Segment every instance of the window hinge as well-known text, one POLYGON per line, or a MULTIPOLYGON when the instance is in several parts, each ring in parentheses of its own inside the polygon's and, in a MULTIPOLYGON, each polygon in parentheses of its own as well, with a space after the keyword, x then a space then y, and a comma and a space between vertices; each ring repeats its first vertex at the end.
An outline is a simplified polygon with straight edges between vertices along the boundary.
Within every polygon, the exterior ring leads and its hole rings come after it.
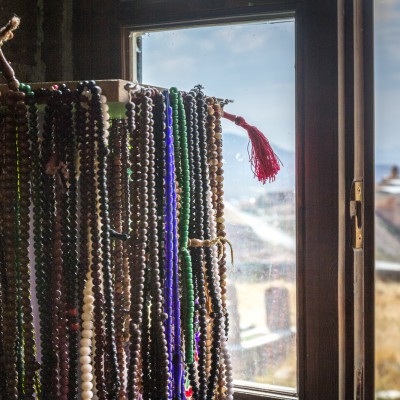
POLYGON ((363 213, 363 181, 354 181, 352 187, 351 199, 350 204, 350 215, 352 219, 352 247, 355 249, 363 249, 363 223, 362 219, 363 213))

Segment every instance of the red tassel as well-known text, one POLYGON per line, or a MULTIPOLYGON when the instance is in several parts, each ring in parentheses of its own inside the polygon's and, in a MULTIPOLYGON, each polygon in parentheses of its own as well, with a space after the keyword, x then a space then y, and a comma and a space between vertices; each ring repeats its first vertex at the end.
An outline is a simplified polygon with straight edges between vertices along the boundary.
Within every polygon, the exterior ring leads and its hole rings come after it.
POLYGON ((251 149, 249 153, 249 159, 252 167, 252 171, 259 181, 265 184, 267 180, 270 182, 275 180, 276 175, 280 169, 281 162, 273 150, 269 142, 262 132, 255 127, 247 123, 243 117, 230 114, 224 110, 222 116, 233 122, 247 131, 251 144, 251 149))

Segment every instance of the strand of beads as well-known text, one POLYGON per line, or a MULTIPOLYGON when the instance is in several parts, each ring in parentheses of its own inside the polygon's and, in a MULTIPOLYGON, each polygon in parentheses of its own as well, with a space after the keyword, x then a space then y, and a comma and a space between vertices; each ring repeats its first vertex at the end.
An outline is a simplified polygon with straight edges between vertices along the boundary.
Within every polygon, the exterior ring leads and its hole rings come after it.
MULTIPOLYGON (((3 318, 4 312, 4 299, 6 292, 6 269, 4 239, 4 218, 3 213, 0 213, 0 393, 6 393, 6 370, 4 357, 4 338, 3 331, 4 322, 3 318)), ((0 144, 1 142, 0 151, 0 205, 3 209, 3 190, 4 192, 3 178, 5 167, 5 152, 4 139, 5 127, 4 125, 5 113, 0 113, 0 144)))
POLYGON ((61 133, 63 137, 63 142, 65 159, 61 161, 61 170, 60 176, 64 186, 64 199, 63 203, 65 207, 63 211, 63 244, 64 242, 63 257, 65 274, 66 296, 67 325, 68 339, 69 362, 68 371, 68 400, 77 400, 78 396, 78 364, 79 330, 80 326, 78 318, 79 313, 78 306, 78 299, 79 283, 78 278, 79 272, 77 241, 77 210, 78 206, 77 177, 76 166, 77 158, 76 149, 77 145, 76 140, 76 134, 74 130, 72 113, 73 109, 73 96, 70 90, 64 84, 59 87, 63 98, 62 126, 61 133))
POLYGON ((51 286, 50 291, 53 299, 52 306, 52 330, 51 335, 53 348, 58 350, 52 354, 52 366, 54 370, 52 377, 51 385, 52 395, 66 399, 68 395, 68 359, 66 331, 65 308, 65 296, 61 288, 64 287, 63 238, 63 224, 65 217, 65 197, 63 188, 59 173, 59 160, 64 160, 64 154, 65 150, 64 141, 64 136, 62 133, 62 115, 63 107, 61 99, 62 94, 59 90, 50 91, 47 105, 48 111, 46 121, 48 140, 51 140, 48 160, 46 164, 46 174, 53 180, 54 190, 51 194, 54 201, 54 214, 51 227, 53 236, 52 245, 52 267, 51 286))
MULTIPOLYGON (((214 100, 213 104, 213 108, 215 120, 214 123, 215 141, 217 157, 216 156, 217 163, 215 165, 217 166, 216 177, 215 205, 217 222, 217 237, 226 237, 225 227, 223 195, 224 195, 223 186, 223 168, 222 141, 222 135, 221 120, 222 116, 220 104, 214 100)), ((218 256, 219 264, 219 271, 221 290, 222 305, 225 318, 224 324, 225 326, 225 337, 228 338, 229 324, 229 317, 226 304, 227 298, 227 288, 226 279, 227 275, 226 258, 226 254, 224 251, 218 256)), ((233 381, 232 366, 230 360, 230 356, 227 347, 226 342, 222 338, 223 353, 225 361, 226 367, 227 400, 231 400, 233 397, 233 381)))
POLYGON ((158 234, 160 250, 160 259, 162 268, 160 272, 161 284, 163 283, 164 291, 164 329, 166 341, 168 376, 170 376, 168 390, 168 399, 172 399, 173 393, 174 371, 172 366, 173 352, 173 264, 173 216, 172 207, 173 199, 172 186, 175 186, 175 182, 172 178, 171 152, 173 152, 172 133, 172 125, 168 91, 162 92, 164 93, 155 95, 154 124, 155 157, 156 165, 156 195, 158 219, 158 234))
MULTIPOLYGON (((180 317, 182 315, 184 320, 182 325, 185 333, 185 353, 190 375, 189 379, 197 390, 195 379, 193 357, 193 347, 194 337, 193 333, 194 301, 192 268, 190 256, 187 246, 189 236, 188 232, 189 226, 190 200, 190 177, 187 140, 186 119, 185 111, 181 94, 175 88, 171 88, 170 92, 170 96, 172 108, 173 132, 174 136, 174 152, 171 156, 175 165, 177 178, 182 191, 180 200, 179 243, 177 243, 176 232, 176 228, 174 228, 175 247, 179 247, 179 257, 181 261, 182 269, 182 280, 184 304, 184 310, 180 316, 179 295, 178 254, 176 254, 178 249, 174 249, 175 255, 174 288, 176 303, 174 304, 175 320, 175 354, 174 359, 175 381, 175 391, 178 398, 184 395, 184 384, 182 384, 182 366, 181 355, 179 350, 180 342, 180 317)), ((176 218, 176 206, 174 206, 174 218, 176 218)), ((174 205, 177 201, 175 192, 174 199, 174 205)))
POLYGON ((97 175, 98 185, 99 205, 101 225, 101 240, 102 266, 105 303, 105 322, 106 332, 108 368, 109 375, 107 380, 109 396, 109 400, 117 400, 120 384, 114 322, 114 293, 111 270, 110 253, 111 248, 110 235, 110 222, 108 210, 108 195, 106 174, 108 149, 107 146, 109 116, 105 115, 104 106, 106 102, 105 96, 101 95, 101 90, 94 82, 90 85, 92 98, 91 103, 93 114, 96 119, 96 133, 95 137, 98 151, 97 156, 98 166, 97 175))
MULTIPOLYGON (((191 150, 189 159, 190 163, 191 181, 192 186, 191 199, 191 227, 189 234, 191 238, 204 239, 204 232, 203 228, 204 212, 202 193, 202 181, 200 157, 199 139, 196 104, 193 93, 190 93, 185 96, 185 104, 188 132, 188 145, 191 150)), ((206 290, 203 267, 204 253, 204 249, 200 247, 191 249, 192 262, 195 279, 197 284, 198 300, 197 306, 199 331, 198 352, 198 363, 197 367, 199 386, 198 399, 206 398, 207 390, 207 372, 206 368, 207 348, 207 341, 208 337, 207 326, 206 290)))
MULTIPOLYGON (((209 176, 210 186, 209 199, 210 203, 209 207, 210 213, 210 225, 211 237, 217 237, 216 224, 216 211, 218 202, 217 187, 217 175, 216 173, 218 169, 217 151, 217 147, 215 143, 215 123, 216 119, 214 115, 214 110, 213 106, 214 102, 214 98, 208 98, 207 101, 208 105, 207 110, 207 124, 206 122, 207 135, 206 139, 207 145, 207 160, 209 167, 209 176)), ((224 399, 226 390, 226 368, 225 357, 222 361, 220 365, 218 395, 218 399, 224 399)), ((219 278, 219 283, 217 286, 219 289, 223 278, 219 276, 218 269, 218 260, 216 254, 213 257, 213 265, 215 276, 219 278)), ((222 346, 224 345, 225 327, 222 331, 222 326, 225 326, 225 322, 224 318, 221 318, 221 351, 223 354, 222 346)), ((222 306, 224 309, 224 303, 222 300, 222 306)))
POLYGON ((33 99, 34 95, 29 89, 27 95, 19 96, 20 98, 16 104, 17 125, 19 152, 19 179, 20 183, 19 188, 20 197, 19 202, 19 250, 20 264, 21 286, 21 297, 24 325, 23 324, 24 342, 24 377, 23 388, 25 399, 34 399, 35 391, 35 377, 37 365, 35 350, 35 342, 33 320, 33 315, 31 302, 30 279, 29 240, 29 235, 31 194, 30 175, 32 167, 32 161, 30 153, 29 132, 27 107, 23 98, 33 99))
MULTIPOLYGON (((129 185, 131 166, 129 156, 129 136, 128 132, 127 121, 123 119, 121 128, 122 132, 121 143, 122 147, 121 152, 121 162, 122 206, 122 232, 129 236, 130 221, 131 217, 130 212, 130 189, 129 185)), ((129 331, 130 317, 129 312, 131 304, 130 300, 131 292, 131 285, 129 265, 129 257, 128 252, 129 246, 126 239, 123 244, 123 293, 124 299, 123 303, 124 319, 123 333, 125 349, 126 352, 127 350, 130 337, 129 331)), ((124 377, 124 386, 126 389, 126 380, 127 368, 125 364, 124 377)))
MULTIPOLYGON (((126 395, 124 387, 125 362, 124 339, 123 331, 125 319, 124 308, 124 297, 123 290, 124 286, 123 263, 123 245, 122 240, 116 239, 113 244, 112 256, 115 284, 115 323, 117 354, 119 373, 119 377, 121 384, 120 390, 118 395, 120 399, 124 399, 126 395)), ((122 155, 122 142, 121 121, 114 120, 111 134, 111 138, 113 142, 112 148, 111 161, 112 165, 110 177, 112 180, 112 189, 110 201, 111 216, 113 221, 113 229, 118 233, 122 232, 122 163, 121 159, 122 155)))
MULTIPOLYGON (((209 375, 207 398, 214 399, 214 393, 217 383, 219 371, 219 362, 221 338, 220 335, 220 328, 222 317, 222 309, 220 288, 216 281, 218 279, 217 272, 213 267, 213 257, 211 247, 205 248, 205 262, 208 294, 211 298, 211 310, 210 315, 212 323, 211 363, 211 367, 209 375)), ((198 86, 196 93, 197 106, 199 122, 198 121, 199 131, 200 153, 202 180, 203 185, 202 190, 204 210, 204 218, 203 222, 205 239, 211 239, 210 230, 210 219, 207 196, 210 191, 207 156, 206 118, 207 114, 207 108, 204 94, 198 86)))
POLYGON ((5 368, 6 378, 6 393, 7 399, 13 400, 17 400, 19 396, 18 393, 17 356, 15 349, 17 334, 17 286, 15 266, 16 259, 15 254, 15 228, 14 224, 17 189, 16 138, 15 114, 16 92, 8 91, 6 99, 6 112, 3 142, 4 152, 3 176, 2 183, 3 205, 4 219, 3 218, 4 227, 3 231, 4 239, 6 276, 7 284, 4 299, 4 308, 3 331, 5 368))
POLYGON ((139 213, 141 216, 139 235, 140 252, 139 261, 141 265, 140 269, 144 271, 143 303, 142 308, 143 312, 142 331, 143 338, 141 344, 142 369, 143 391, 143 397, 151 399, 154 389, 152 372, 150 364, 151 360, 149 328, 150 322, 149 304, 150 284, 150 268, 147 268, 147 261, 146 252, 150 235, 149 222, 149 181, 148 183, 149 170, 150 128, 151 117, 149 108, 147 107, 150 99, 142 93, 138 93, 137 96, 139 108, 138 123, 138 130, 140 137, 139 148, 141 173, 140 175, 141 183, 140 204, 139 213))
POLYGON ((53 244, 55 221, 55 177, 53 172, 55 163, 54 156, 54 134, 53 125, 54 109, 53 104, 54 100, 54 96, 47 96, 47 102, 45 110, 43 130, 42 157, 42 167, 43 171, 42 175, 43 199, 42 239, 43 243, 43 267, 40 272, 41 285, 37 288, 42 292, 38 295, 40 318, 42 323, 41 328, 42 360, 42 396, 46 399, 54 398, 55 383, 52 379, 56 361, 52 346, 54 339, 52 334, 53 330, 53 321, 58 313, 57 309, 60 293, 56 292, 56 297, 53 299, 52 312, 48 313, 48 299, 53 298, 52 287, 53 279, 58 279, 58 274, 56 274, 52 267, 54 263, 54 248, 53 244))
POLYGON ((158 398, 168 398, 169 384, 169 374, 167 345, 165 336, 164 325, 165 316, 163 306, 164 300, 161 285, 159 254, 159 248, 157 226, 157 208, 155 182, 156 177, 155 172, 155 167, 156 163, 155 156, 155 146, 153 125, 154 125, 152 112, 153 102, 151 98, 152 93, 148 92, 143 95, 142 103, 150 120, 149 129, 149 171, 148 176, 149 198, 149 240, 148 244, 149 254, 149 264, 151 284, 150 291, 152 299, 151 306, 151 344, 153 348, 154 356, 150 359, 153 372, 153 378, 156 382, 155 393, 158 398))
MULTIPOLYGON (((39 307, 39 316, 40 328, 43 324, 41 318, 43 314, 43 305, 42 290, 44 261, 43 242, 42 237, 43 229, 42 225, 43 221, 44 198, 43 193, 43 177, 42 179, 43 169, 41 163, 41 136, 39 133, 37 105, 37 100, 42 97, 42 91, 38 90, 34 96, 28 98, 29 104, 30 137, 32 164, 31 176, 33 211, 33 240, 34 254, 35 272, 36 296, 39 307)), ((40 399, 41 393, 41 386, 40 384, 37 393, 40 399)), ((43 349, 42 351, 42 366, 43 364, 43 349)), ((43 367, 41 370, 41 377, 43 377, 42 373, 43 367)))
MULTIPOLYGON (((80 361, 81 367, 81 387, 82 391, 81 396, 82 399, 90 399, 94 396, 93 389, 94 386, 93 365, 98 366, 98 362, 94 360, 93 350, 94 346, 94 305, 95 299, 93 289, 93 279, 91 269, 92 262, 91 245, 91 232, 88 228, 90 224, 91 219, 89 206, 95 197, 91 185, 92 181, 90 152, 89 131, 88 121, 89 116, 87 103, 88 99, 83 93, 83 84, 76 92, 75 113, 77 139, 79 147, 79 157, 80 161, 79 166, 80 212, 79 223, 80 239, 79 250, 79 264, 80 270, 79 279, 84 283, 79 285, 79 289, 82 293, 82 321, 83 319, 81 334, 80 349, 80 353, 83 347, 89 347, 92 352, 91 356, 87 355, 81 355, 80 361), (85 321, 83 318, 83 314, 85 314, 85 321)), ((96 376, 102 375, 102 371, 98 374, 96 370, 96 376)), ((88 350, 83 350, 84 354, 88 350)))
POLYGON ((126 105, 127 126, 130 148, 130 156, 131 172, 129 184, 130 206, 130 238, 127 242, 128 250, 130 278, 132 288, 130 298, 130 324, 129 328, 130 338, 130 360, 128 368, 128 398, 135 400, 138 398, 139 390, 139 367, 142 331, 142 312, 144 301, 144 280, 146 260, 147 224, 147 215, 141 207, 147 205, 147 181, 142 179, 142 174, 146 174, 148 170, 145 159, 142 161, 141 143, 139 133, 135 121, 135 110, 136 106, 133 101, 129 101, 126 105), (144 161, 144 166, 140 165, 144 161))
POLYGON ((94 309, 93 282, 90 270, 87 274, 86 284, 83 293, 83 297, 82 320, 86 327, 81 333, 80 348, 81 379, 81 398, 84 400, 92 399, 94 395, 93 392, 93 388, 92 359, 91 355, 93 343, 93 313, 94 309))
POLYGON ((84 131, 85 134, 84 143, 87 146, 86 157, 84 161, 85 170, 81 172, 81 180, 83 172, 86 182, 84 197, 81 198, 82 202, 88 201, 87 206, 84 204, 80 205, 87 211, 87 223, 89 227, 88 237, 81 237, 86 241, 89 251, 88 261, 93 283, 94 309, 94 315, 93 322, 85 320, 82 324, 83 330, 94 329, 95 335, 95 354, 93 358, 94 364, 94 371, 96 386, 96 394, 99 400, 106 400, 107 396, 104 373, 104 358, 105 336, 103 325, 103 313, 104 301, 102 289, 103 282, 100 267, 101 261, 100 252, 99 223, 97 218, 98 210, 97 206, 98 186, 95 172, 99 166, 96 163, 96 146, 95 142, 96 128, 96 115, 94 115, 89 104, 90 92, 88 86, 88 82, 82 82, 77 89, 77 98, 87 110, 87 118, 88 122, 87 127, 84 131))
POLYGON ((64 98, 64 93, 57 89, 52 91, 51 96, 51 103, 53 107, 54 141, 54 152, 51 160, 48 164, 48 170, 55 178, 55 216, 53 254, 54 260, 53 289, 53 339, 54 345, 58 350, 58 358, 56 361, 58 365, 57 373, 53 374, 53 389, 54 393, 59 392, 60 399, 67 400, 70 395, 70 388, 76 390, 75 386, 69 382, 70 366, 69 362, 71 358, 68 349, 69 335, 67 323, 67 304, 71 295, 62 290, 65 286, 70 293, 70 282, 68 282, 68 264, 69 248, 68 241, 70 237, 69 214, 69 210, 67 205, 68 199, 66 180, 66 173, 67 131, 71 124, 66 120, 67 112, 67 103, 64 98))
POLYGON ((165 195, 165 209, 164 213, 165 217, 165 264, 164 268, 165 278, 165 311, 167 315, 165 326, 169 359, 169 371, 171 378, 171 383, 169 393, 169 398, 176 396, 180 399, 181 377, 174 358, 180 350, 180 343, 179 341, 178 351, 174 348, 172 335, 175 334, 180 342, 180 329, 179 323, 174 325, 174 310, 180 307, 179 300, 179 291, 176 290, 177 273, 175 260, 174 233, 177 221, 174 217, 174 195, 176 202, 175 183, 175 179, 173 159, 174 149, 173 144, 172 121, 172 110, 170 106, 170 100, 168 91, 164 91, 163 96, 165 100, 165 107, 164 154, 164 165, 165 173, 164 177, 165 195))

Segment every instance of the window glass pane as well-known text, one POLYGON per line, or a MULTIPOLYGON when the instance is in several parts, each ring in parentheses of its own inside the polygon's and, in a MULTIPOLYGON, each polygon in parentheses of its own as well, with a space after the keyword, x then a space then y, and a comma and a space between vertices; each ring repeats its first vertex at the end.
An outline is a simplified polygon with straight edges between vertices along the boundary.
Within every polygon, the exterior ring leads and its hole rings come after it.
POLYGON ((376 136, 376 211, 375 215, 376 225, 376 304, 376 387, 378 399, 396 399, 400 398, 400 241, 400 178, 398 169, 400 165, 400 121, 398 117, 400 101, 400 7, 399 1, 377 0, 375 4, 375 48, 376 136))
POLYGON ((145 33, 142 39, 142 73, 144 83, 164 87, 176 86, 182 90, 189 90, 196 84, 202 84, 206 94, 235 100, 225 108, 228 112, 242 116, 266 134, 284 166, 274 182, 263 185, 254 178, 248 159, 248 140, 246 132, 227 120, 223 120, 225 214, 227 237, 233 245, 235 264, 229 271, 230 350, 233 357, 234 377, 240 380, 284 386, 295 388, 297 379, 296 362, 296 282, 295 167, 294 54, 294 21, 263 22, 145 33))

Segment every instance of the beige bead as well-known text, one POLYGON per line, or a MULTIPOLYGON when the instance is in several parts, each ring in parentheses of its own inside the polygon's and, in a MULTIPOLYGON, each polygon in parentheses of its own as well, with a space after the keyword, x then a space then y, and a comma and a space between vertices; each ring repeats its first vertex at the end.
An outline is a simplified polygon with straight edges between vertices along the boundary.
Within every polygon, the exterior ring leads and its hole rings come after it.
POLYGON ((89 304, 84 304, 82 308, 83 310, 83 312, 92 312, 94 311, 94 307, 93 305, 88 303, 89 304))
POLYGON ((92 343, 91 344, 91 339, 87 338, 82 338, 80 341, 80 345, 83 347, 90 347, 92 343))
POLYGON ((83 373, 82 376, 82 382, 88 382, 93 380, 93 375, 90 373, 83 373))
POLYGON ((83 356, 80 357, 80 362, 82 365, 85 364, 89 364, 91 361, 91 357, 87 355, 83 356))
POLYGON ((92 382, 88 381, 81 383, 81 387, 83 391, 89 391, 93 389, 93 385, 92 382))
POLYGON ((84 298, 84 303, 87 304, 93 304, 94 302, 94 297, 91 295, 85 295, 84 298))
POLYGON ((79 351, 80 351, 81 356, 86 356, 90 355, 91 351, 90 347, 86 346, 82 347, 81 347, 79 351))
POLYGON ((93 337, 93 331, 90 329, 84 329, 82 332, 82 337, 85 338, 89 338, 89 339, 93 337))
POLYGON ((84 400, 88 400, 93 398, 93 392, 91 391, 83 391, 81 395, 82 399, 84 400))
POLYGON ((91 321, 85 321, 82 323, 83 329, 88 330, 92 330, 93 328, 93 322, 91 321))
POLYGON ((81 365, 81 372, 84 374, 88 374, 92 372, 93 368, 91 364, 83 364, 85 365, 81 365))
POLYGON ((82 320, 85 321, 91 321, 92 319, 92 313, 88 312, 84 312, 82 315, 82 320))

